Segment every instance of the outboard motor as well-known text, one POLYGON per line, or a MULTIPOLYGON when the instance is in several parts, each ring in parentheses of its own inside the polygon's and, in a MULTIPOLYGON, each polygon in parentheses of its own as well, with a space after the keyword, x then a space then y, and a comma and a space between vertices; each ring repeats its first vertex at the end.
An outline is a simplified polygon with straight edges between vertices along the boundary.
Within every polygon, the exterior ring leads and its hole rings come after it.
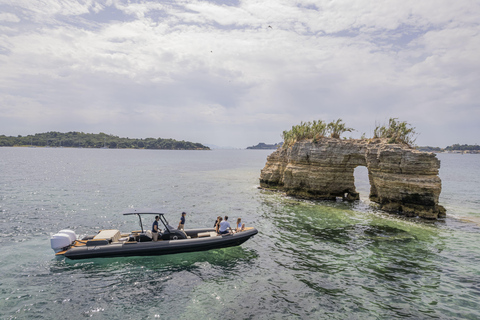
POLYGON ((53 235, 50 240, 51 242, 51 248, 55 251, 53 252, 57 253, 67 248, 76 241, 77 237, 73 230, 62 230, 58 233, 53 235))

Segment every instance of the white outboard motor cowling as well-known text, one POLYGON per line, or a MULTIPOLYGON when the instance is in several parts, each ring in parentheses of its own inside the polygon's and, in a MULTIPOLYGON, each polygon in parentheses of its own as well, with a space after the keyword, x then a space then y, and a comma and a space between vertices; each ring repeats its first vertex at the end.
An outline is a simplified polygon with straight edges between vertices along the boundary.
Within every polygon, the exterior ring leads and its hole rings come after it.
POLYGON ((51 247, 55 252, 56 253, 61 251, 72 244, 76 239, 77 238, 74 232, 70 230, 63 230, 58 233, 53 235, 50 240, 51 242, 51 247))
POLYGON ((77 236, 74 231, 66 229, 65 229, 63 230, 62 230, 58 232, 59 234, 62 233, 69 235, 70 241, 73 242, 76 240, 77 240, 77 236))

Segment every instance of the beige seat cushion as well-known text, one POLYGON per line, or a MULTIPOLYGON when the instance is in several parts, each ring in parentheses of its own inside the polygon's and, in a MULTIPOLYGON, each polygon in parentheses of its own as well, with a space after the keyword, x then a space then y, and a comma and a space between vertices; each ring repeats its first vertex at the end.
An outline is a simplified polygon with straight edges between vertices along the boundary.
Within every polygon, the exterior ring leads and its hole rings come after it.
POLYGON ((113 230, 103 230, 92 239, 97 240, 108 240, 112 242, 118 242, 121 237, 121 234, 119 230, 115 230, 111 229, 113 230))

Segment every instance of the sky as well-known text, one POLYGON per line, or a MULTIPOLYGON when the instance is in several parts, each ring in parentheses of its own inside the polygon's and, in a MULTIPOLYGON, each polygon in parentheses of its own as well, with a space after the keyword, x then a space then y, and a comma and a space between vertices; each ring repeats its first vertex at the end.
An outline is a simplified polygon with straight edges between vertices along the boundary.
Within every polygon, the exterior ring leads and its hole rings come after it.
POLYGON ((225 147, 243 148, 263 142, 272 144, 282 141, 282 132, 303 121, 323 120, 327 122, 340 119, 356 130, 345 137, 372 136, 376 125, 387 123, 390 117, 408 122, 418 132, 417 145, 445 147, 454 144, 480 144, 480 1, 476 0, 344 0, 340 1, 284 0, 167 1, 131 0, 0 0, 0 134, 13 136, 55 131, 65 132, 106 133, 129 138, 169 138, 225 147))

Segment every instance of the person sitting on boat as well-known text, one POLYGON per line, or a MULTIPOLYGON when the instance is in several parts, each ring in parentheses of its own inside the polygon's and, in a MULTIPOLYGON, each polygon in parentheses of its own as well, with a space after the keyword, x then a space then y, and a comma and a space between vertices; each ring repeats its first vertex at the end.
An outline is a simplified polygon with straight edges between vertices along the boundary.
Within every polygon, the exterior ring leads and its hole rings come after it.
POLYGON ((238 218, 237 221, 236 226, 237 224, 236 231, 237 232, 244 231, 245 229, 245 224, 242 224, 241 219, 242 218, 238 218))
POLYGON ((228 216, 225 216, 224 221, 222 221, 220 222, 219 231, 218 233, 221 234, 229 234, 231 232, 231 228, 229 222, 226 220, 228 220, 228 216))
POLYGON ((214 225, 214 229, 218 230, 216 229, 219 229, 216 227, 220 224, 219 223, 221 220, 222 219, 221 216, 218 216, 216 220, 214 225))
POLYGON ((177 229, 180 230, 184 230, 185 219, 186 213, 187 212, 182 212, 182 216, 181 216, 179 224, 177 229))
POLYGON ((219 216, 217 219, 217 221, 215 225, 215 230, 217 233, 217 234, 219 233, 220 223, 222 222, 223 218, 219 216))
POLYGON ((152 235, 153 241, 157 241, 158 239, 159 228, 158 227, 159 216, 155 216, 155 221, 153 222, 152 229, 152 235))

